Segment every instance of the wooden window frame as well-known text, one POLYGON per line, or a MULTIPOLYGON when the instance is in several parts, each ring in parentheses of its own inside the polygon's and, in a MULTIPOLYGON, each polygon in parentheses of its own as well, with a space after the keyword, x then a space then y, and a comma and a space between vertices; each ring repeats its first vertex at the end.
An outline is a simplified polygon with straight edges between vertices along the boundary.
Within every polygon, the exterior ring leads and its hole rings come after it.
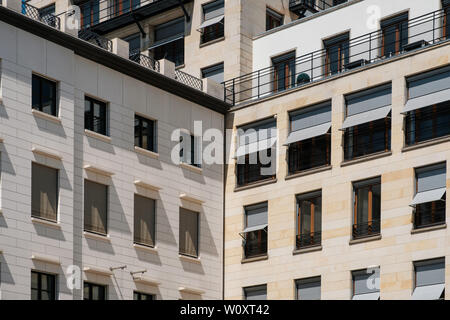
MULTIPOLYGON (((385 57, 386 56, 385 47, 386 43, 385 42, 387 29, 389 29, 393 27, 395 27, 395 49, 394 55, 398 55, 400 53, 402 44, 401 45, 402 39, 401 40, 402 35, 403 27, 402 25, 405 23, 409 23, 407 19, 400 21, 391 23, 386 25, 382 27, 382 38, 381 53, 381 57, 385 57)), ((408 32, 408 27, 406 31, 408 32)))
MULTIPOLYGON (((360 185, 353 185, 353 224, 353 228, 359 225, 358 218, 358 192, 360 189, 364 189, 368 188, 368 200, 367 223, 370 228, 376 220, 373 220, 373 190, 374 186, 381 186, 381 177, 379 181, 375 181, 375 177, 372 182, 372 178, 366 185, 362 180, 360 185)), ((366 236, 373 236, 377 234, 369 234, 366 236)), ((381 204, 381 198, 380 201, 381 204)), ((381 215, 381 210, 380 213, 381 215)))
POLYGON ((288 89, 295 86, 295 63, 296 61, 295 52, 291 52, 272 58, 272 63, 274 75, 274 79, 273 92, 280 92, 288 89), (278 83, 279 78, 279 74, 278 67, 281 65, 284 69, 285 76, 284 79, 284 88, 279 88, 278 83), (283 58, 281 57, 287 56, 279 61, 274 61, 274 59, 283 58), (291 68, 291 62, 293 62, 293 71, 291 68), (294 83, 290 83, 292 77, 294 77, 293 82, 294 83), (294 74, 291 73, 294 72, 294 74))
POLYGON ((334 44, 326 46, 325 67, 325 75, 329 76, 330 75, 332 74, 331 65, 331 59, 330 55, 331 53, 331 49, 338 47, 338 70, 335 72, 338 73, 343 72, 345 68, 344 69, 345 61, 345 50, 344 46, 347 44, 349 47, 349 40, 347 39, 348 40, 343 40, 334 44))

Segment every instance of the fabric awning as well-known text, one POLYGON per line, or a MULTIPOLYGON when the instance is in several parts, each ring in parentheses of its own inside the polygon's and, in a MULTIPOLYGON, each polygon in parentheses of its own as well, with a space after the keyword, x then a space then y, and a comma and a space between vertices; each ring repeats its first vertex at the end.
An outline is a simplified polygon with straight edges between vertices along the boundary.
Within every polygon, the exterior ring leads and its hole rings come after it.
POLYGON ((386 106, 370 110, 370 111, 358 113, 353 115, 346 118, 343 124, 342 129, 346 129, 352 127, 362 124, 381 119, 386 118, 389 113, 391 110, 391 105, 387 105, 389 106, 386 106))
POLYGON ((309 139, 326 134, 330 129, 331 127, 331 122, 327 122, 329 123, 326 123, 311 127, 291 132, 288 137, 284 145, 287 146, 290 144, 301 141, 309 139))
POLYGON ((445 284, 441 283, 443 284, 437 284, 433 285, 416 287, 414 291, 411 299, 414 300, 436 300, 440 298, 445 288, 445 284))
POLYGON ((184 32, 183 34, 179 34, 162 40, 156 42, 151 45, 148 49, 149 50, 151 50, 157 47, 173 42, 178 40, 184 38, 184 32))
POLYGON ((414 206, 420 204, 441 200, 444 195, 446 192, 446 188, 440 188, 438 189, 430 190, 417 193, 412 202, 409 206, 414 206))
POLYGON ((444 102, 450 100, 450 89, 445 89, 447 90, 444 90, 425 95, 412 99, 408 100, 403 110, 403 113, 405 113, 436 104, 444 102))
POLYGON ((224 19, 224 15, 221 15, 214 18, 207 20, 206 20, 199 26, 197 30, 201 32, 205 28, 212 25, 219 23, 224 19))
POLYGON ((236 152, 236 158, 250 154, 268 149, 273 147, 277 141, 277 137, 275 137, 268 139, 254 142, 249 144, 244 145, 239 147, 236 152))
POLYGON ((380 293, 378 292, 372 292, 374 293, 358 294, 353 296, 352 300, 379 300, 380 296, 380 293))

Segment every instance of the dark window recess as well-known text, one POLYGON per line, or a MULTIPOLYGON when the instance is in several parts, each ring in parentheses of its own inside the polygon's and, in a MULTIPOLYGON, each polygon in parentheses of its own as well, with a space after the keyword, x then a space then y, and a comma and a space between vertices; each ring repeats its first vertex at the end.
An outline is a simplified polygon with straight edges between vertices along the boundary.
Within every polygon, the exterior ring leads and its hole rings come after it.
POLYGON ((57 116, 56 96, 56 83, 52 81, 46 79, 33 74, 32 77, 32 108, 51 115, 57 116))
POLYGON ((242 157, 242 158, 246 160, 238 160, 237 167, 237 185, 242 186, 252 183, 268 179, 275 179, 275 174, 272 169, 270 175, 263 171, 269 171, 272 165, 272 161, 274 161, 275 153, 272 157, 272 149, 267 149, 267 150, 251 154, 248 154, 242 157), (270 158, 270 161, 266 161, 267 159, 264 160, 264 164, 261 160, 261 156, 260 152, 267 155, 263 158, 270 158))
POLYGON ((199 253, 199 213, 183 208, 179 208, 179 254, 194 257, 198 257, 199 253))
POLYGON ((134 195, 134 242, 140 244, 152 247, 155 245, 155 236, 156 204, 155 200, 137 195, 134 195))
POLYGON ((273 29, 282 25, 283 23, 283 15, 280 14, 271 9, 267 8, 266 11, 266 31, 273 29))
POLYGON ((86 300, 106 300, 106 286, 100 285, 95 284, 87 282, 84 282, 84 286, 83 299, 86 300))
POLYGON ((386 118, 363 124, 346 129, 344 135, 344 160, 351 160, 363 156, 384 151, 389 151, 391 147, 391 119, 390 116, 386 117, 386 118))
POLYGON ((201 44, 205 43, 224 37, 224 27, 225 23, 224 16, 224 0, 218 0, 213 2, 208 3, 202 6, 203 14, 203 19, 204 21, 201 27, 201 44))
POLYGON ((99 101, 89 97, 85 97, 85 129, 104 135, 107 135, 107 110, 106 103, 99 101))
POLYGON ((196 167, 201 168, 201 145, 200 147, 201 139, 197 138, 193 135, 182 134, 180 137, 180 146, 181 144, 180 153, 180 159, 182 163, 189 164, 196 167))
POLYGON ((84 189, 84 230, 86 231, 103 235, 107 235, 107 226, 108 194, 108 187, 104 185, 87 180, 85 180, 84 189))
POLYGON ((112 6, 113 16, 119 16, 130 11, 139 7, 140 5, 140 0, 113 0, 112 2, 112 6))
POLYGON ((157 60, 166 59, 175 63, 175 66, 179 66, 184 64, 184 38, 177 40, 172 42, 155 48, 154 51, 154 59, 157 60))
POLYGON ((325 65, 325 75, 335 74, 343 71, 345 65, 349 63, 349 34, 347 33, 325 41, 324 42, 324 46, 326 50, 325 65))
POLYGON ((133 300, 155 300, 155 299, 154 295, 150 294, 143 293, 134 291, 133 296, 133 300))
POLYGON ((221 63, 210 67, 203 68, 201 71, 202 75, 202 78, 209 78, 221 84, 224 80, 224 65, 225 64, 221 63))
POLYGON ((39 9, 39 15, 40 19, 46 23, 51 26, 56 27, 55 8, 55 4, 53 4, 39 9))
POLYGON ((415 207, 414 217, 414 228, 419 229, 424 227, 428 227, 445 223, 446 216, 445 205, 445 201, 435 201, 427 203, 419 204, 415 207))
POLYGON ((401 53, 403 50, 404 46, 408 44, 408 13, 405 13, 392 18, 386 19, 381 22, 382 37, 381 56, 386 57, 392 56, 401 53))
POLYGON ((330 134, 327 134, 306 140, 297 142, 289 146, 288 153, 289 174, 295 174, 310 169, 327 165, 331 163, 330 151, 331 147, 331 138, 330 134))
POLYGON ((100 14, 99 13, 100 9, 99 8, 99 4, 100 0, 90 0, 80 4, 80 12, 81 28, 84 29, 97 24, 99 23, 99 18, 100 14))
POLYGON ((405 118, 405 125, 406 145, 412 145, 429 140, 450 135, 450 101, 415 110, 408 113, 405 118))
POLYGON ((135 118, 135 146, 154 152, 156 152, 156 121, 144 118, 140 116, 136 115, 135 118))
POLYGON ((295 66, 295 53, 289 53, 272 59, 272 63, 274 71, 273 88, 274 92, 282 91, 295 86, 295 73, 296 75, 295 66))
POLYGON ((32 217, 54 221, 57 221, 58 201, 58 170, 38 164, 32 162, 32 217))
POLYGON ((321 205, 322 201, 321 192, 299 196, 297 200, 297 225, 296 248, 301 249, 307 247, 321 245, 321 223, 322 207, 321 205))
POLYGON ((173 62, 177 66, 184 65, 184 43, 185 21, 184 17, 181 17, 155 27, 154 37, 155 41, 153 45, 150 49, 153 53, 153 58, 156 60, 166 59, 173 62))
POLYGON ((201 44, 205 43, 224 37, 224 27, 225 21, 223 18, 222 21, 210 26, 205 27, 203 30, 201 37, 201 44))
POLYGON ((267 229, 262 229, 264 230, 259 230, 245 233, 245 237, 244 254, 246 258, 252 258, 260 256, 265 256, 267 253, 267 229))
POLYGON ((267 242, 268 228, 267 224, 268 218, 268 210, 267 203, 249 206, 245 208, 245 224, 246 228, 241 234, 243 240, 244 254, 245 258, 252 258, 267 255, 267 242))
POLYGON ((443 35, 444 39, 449 39, 450 37, 450 5, 447 5, 445 8, 444 18, 443 29, 443 35))
POLYGON ((39 272, 33 271, 31 273, 31 300, 56 300, 56 288, 55 284, 57 276, 39 272))
POLYGON ((368 237, 380 234, 381 196, 381 183, 380 178, 357 183, 354 183, 354 212, 352 233, 353 239, 368 237))
POLYGON ((140 33, 136 33, 136 34, 131 35, 123 39, 124 41, 128 42, 129 46, 129 55, 130 57, 134 55, 140 54, 141 42, 141 38, 140 33))

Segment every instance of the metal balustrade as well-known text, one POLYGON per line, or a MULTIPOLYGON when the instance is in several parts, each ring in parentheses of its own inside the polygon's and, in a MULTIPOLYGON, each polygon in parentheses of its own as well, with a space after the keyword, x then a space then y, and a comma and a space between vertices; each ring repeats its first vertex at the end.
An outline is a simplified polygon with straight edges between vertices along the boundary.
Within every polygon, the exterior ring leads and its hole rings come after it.
POLYGON ((313 246, 317 246, 321 245, 321 231, 317 231, 315 232, 311 232, 297 235, 296 238, 296 249, 300 249, 313 246))
POLYGON ((145 67, 157 72, 160 72, 160 66, 159 61, 156 60, 150 57, 143 54, 142 55, 140 51, 137 51, 133 53, 130 53, 129 58, 130 60, 135 62, 145 67))
POLYGON ((362 238, 378 235, 380 234, 380 221, 378 220, 373 220, 371 221, 362 223, 354 224, 353 225, 352 236, 353 234, 353 239, 357 239, 362 238))
POLYGON ((98 46, 106 50, 111 52, 112 50, 112 41, 93 32, 88 29, 81 29, 78 34, 79 38, 86 41, 98 46))
POLYGON ((191 75, 180 70, 176 70, 175 73, 175 79, 180 82, 191 87, 201 91, 203 90, 203 82, 202 80, 191 75))
POLYGON ((27 3, 22 3, 22 13, 28 17, 35 20, 39 21, 47 25, 55 28, 59 30, 60 30, 60 19, 58 16, 51 14, 50 13, 43 16, 40 14, 39 9, 27 3))

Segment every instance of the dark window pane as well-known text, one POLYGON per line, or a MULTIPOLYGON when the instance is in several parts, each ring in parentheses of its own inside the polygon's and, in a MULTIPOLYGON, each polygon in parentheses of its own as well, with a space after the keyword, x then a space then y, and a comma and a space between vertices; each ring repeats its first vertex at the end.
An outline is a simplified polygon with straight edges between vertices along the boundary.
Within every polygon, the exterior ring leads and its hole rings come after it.
POLYGON ((375 179, 372 181, 355 183, 354 188, 354 206, 353 229, 353 238, 357 238, 370 236, 379 234, 380 230, 381 198, 381 185, 379 179, 375 179))
POLYGON ((32 271, 31 276, 31 300, 55 300, 55 280, 57 278, 53 275, 32 271))
POLYGON ((33 74, 32 79, 32 108, 51 115, 55 116, 57 115, 56 108, 56 83, 43 78, 33 74))
POLYGON ((85 179, 84 192, 84 227, 85 231, 87 231, 102 234, 107 234, 107 199, 108 187, 105 185, 99 184, 85 179))
POLYGON ((85 129, 93 131, 100 134, 107 135, 107 116, 106 103, 95 100, 91 98, 85 97, 85 129))
POLYGON ((196 257, 198 256, 198 217, 198 213, 193 211, 188 210, 184 208, 180 208, 179 215, 179 253, 182 254, 191 256, 196 257))
POLYGON ((289 173, 292 174, 313 168, 330 164, 331 156, 330 158, 331 142, 330 136, 328 135, 321 136, 291 144, 288 150, 288 157, 289 173))
POLYGON ((154 48, 154 60, 166 59, 175 63, 175 66, 179 66, 184 64, 184 38, 180 39, 161 46, 154 48))

